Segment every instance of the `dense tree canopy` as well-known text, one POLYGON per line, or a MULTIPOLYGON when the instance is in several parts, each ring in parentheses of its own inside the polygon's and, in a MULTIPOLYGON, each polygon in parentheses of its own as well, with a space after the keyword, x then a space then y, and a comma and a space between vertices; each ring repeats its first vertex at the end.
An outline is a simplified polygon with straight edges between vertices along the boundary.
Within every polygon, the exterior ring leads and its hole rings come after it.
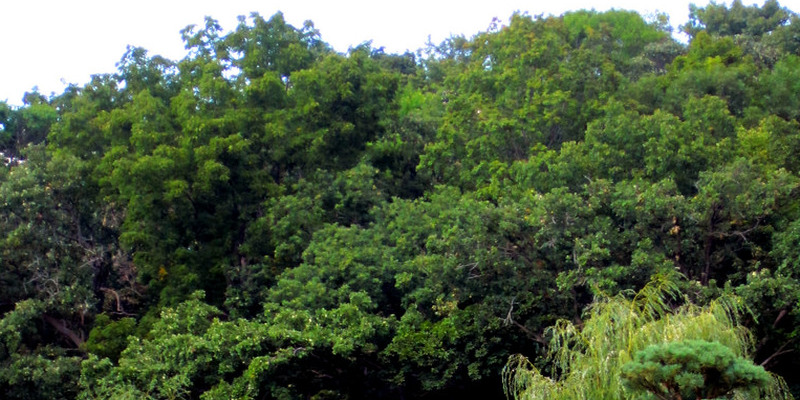
POLYGON ((294 28, 279 13, 268 18, 253 13, 228 32, 211 18, 181 31, 188 55, 172 61, 130 46, 113 71, 51 97, 28 92, 20 108, 0 102, 0 392, 10 399, 448 398, 467 395, 503 396, 503 367, 527 357, 513 394, 528 397, 535 382, 580 391, 590 382, 572 379, 569 361, 605 360, 619 349, 605 345, 589 350, 570 346, 579 338, 587 343, 613 335, 618 316, 603 314, 602 308, 669 275, 669 295, 641 324, 644 329, 660 329, 679 318, 688 333, 714 325, 701 319, 730 298, 739 303, 717 335, 688 334, 633 344, 600 389, 615 393, 757 396, 775 373, 798 393, 796 352, 800 351, 800 98, 800 16, 771 0, 760 7, 737 2, 689 9, 688 44, 675 40, 665 14, 646 19, 629 11, 577 11, 558 16, 515 15, 470 38, 457 36, 414 53, 389 54, 367 42, 339 54, 324 42, 311 21, 294 28), (701 371, 735 369, 728 387, 700 379, 701 371))

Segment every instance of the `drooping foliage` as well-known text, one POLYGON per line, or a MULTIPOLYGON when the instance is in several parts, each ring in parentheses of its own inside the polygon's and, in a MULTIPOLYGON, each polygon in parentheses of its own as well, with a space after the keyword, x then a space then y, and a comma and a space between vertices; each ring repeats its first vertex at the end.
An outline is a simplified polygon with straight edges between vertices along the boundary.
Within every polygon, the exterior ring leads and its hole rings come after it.
POLYGON ((574 399, 595 398, 622 399, 655 398, 660 399, 717 398, 727 394, 742 399, 785 398, 788 394, 782 379, 770 375, 747 359, 752 343, 751 333, 738 324, 745 307, 739 298, 721 297, 703 308, 688 302, 677 307, 676 302, 682 302, 674 277, 658 276, 630 299, 623 292, 613 297, 599 297, 591 306, 581 327, 563 319, 547 330, 551 339, 550 352, 552 377, 546 376, 523 356, 511 360, 504 371, 507 394, 516 399, 574 399))

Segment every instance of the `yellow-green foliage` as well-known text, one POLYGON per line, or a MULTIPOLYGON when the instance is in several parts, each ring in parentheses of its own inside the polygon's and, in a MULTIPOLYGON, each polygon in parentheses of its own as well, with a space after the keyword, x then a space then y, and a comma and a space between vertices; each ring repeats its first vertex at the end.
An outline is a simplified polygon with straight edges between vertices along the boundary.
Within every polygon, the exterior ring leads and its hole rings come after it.
MULTIPOLYGON (((738 298, 723 296, 704 308, 688 303, 673 310, 668 301, 677 297, 678 292, 673 280, 664 276, 657 276, 630 300, 630 293, 597 299, 590 308, 582 328, 562 319, 547 330, 550 338, 550 356, 556 376, 546 377, 523 356, 512 357, 504 370, 504 383, 507 396, 517 399, 625 399, 642 398, 640 393, 635 393, 625 387, 620 375, 623 365, 633 360, 634 354, 650 345, 689 340, 701 340, 717 342, 731 349, 735 355, 748 358, 753 343, 750 333, 738 323, 744 307, 738 298)), ((792 399, 780 378, 774 377, 766 389, 750 393, 734 392, 735 399, 792 399)))

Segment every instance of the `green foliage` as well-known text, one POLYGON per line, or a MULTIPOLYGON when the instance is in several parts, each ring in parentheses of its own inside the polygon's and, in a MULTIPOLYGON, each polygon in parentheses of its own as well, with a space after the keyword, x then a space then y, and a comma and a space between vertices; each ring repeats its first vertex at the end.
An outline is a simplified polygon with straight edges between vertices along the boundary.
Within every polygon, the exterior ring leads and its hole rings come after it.
POLYGON ((16 109, 5 103, 0 103, 0 150, 8 157, 18 158, 22 156, 23 150, 29 145, 43 144, 51 126, 58 117, 57 110, 47 100, 44 96, 35 91, 26 93, 23 99, 25 106, 21 108, 16 109))
POLYGON ((469 56, 456 73, 451 73, 441 89, 447 93, 447 111, 435 140, 427 146, 419 165, 438 179, 449 182, 458 182, 460 186, 471 189, 488 178, 490 167, 481 161, 509 162, 529 158, 533 146, 540 144, 557 149, 565 142, 582 139, 587 122, 601 114, 599 109, 628 79, 626 73, 632 74, 633 66, 628 65, 632 54, 641 52, 644 46, 661 39, 666 35, 656 27, 645 23, 638 15, 629 12, 613 11, 608 13, 580 12, 568 14, 560 18, 534 19, 527 16, 513 15, 509 25, 494 32, 483 33, 469 44, 469 56))
POLYGON ((776 0, 769 0, 762 6, 744 6, 740 0, 734 0, 730 7, 720 4, 713 3, 702 9, 694 5, 690 6, 690 21, 682 29, 694 37, 699 31, 704 30, 714 35, 725 36, 745 35, 752 36, 762 36, 774 31, 787 22, 791 14, 786 8, 782 8, 776 0))
POLYGON ((18 302, 14 310, 4 314, 0 322, 0 387, 6 399, 65 399, 74 398, 78 392, 78 382, 80 358, 68 355, 66 350, 54 345, 38 346, 35 339, 38 335, 36 322, 46 306, 40 301, 30 299, 18 302))
POLYGON ((709 399, 722 397, 737 389, 755 391, 769 384, 770 376, 764 369, 741 357, 737 357, 731 349, 719 343, 700 340, 688 340, 651 345, 636 353, 633 361, 623 365, 621 375, 626 384, 632 389, 648 391, 661 399, 679 399, 686 398, 709 399))
POLYGON ((123 318, 117 321, 111 320, 107 314, 99 314, 96 317, 93 327, 85 344, 87 351, 101 358, 108 358, 115 362, 118 359, 120 354, 128 345, 127 337, 134 333, 136 321, 132 318, 123 318))
POLYGON ((80 374, 80 357, 68 356, 64 350, 57 347, 45 347, 29 354, 15 354, 5 363, 0 371, 0 388, 3 392, 6 399, 22 400, 37 399, 74 399, 79 392, 77 379, 80 374))
POLYGON ((765 82, 762 89, 764 93, 760 99, 768 113, 774 114, 782 118, 792 120, 797 120, 798 116, 796 104, 796 96, 792 95, 797 89, 797 78, 800 78, 800 69, 797 68, 799 59, 795 54, 788 54, 777 62, 773 69, 764 75, 765 82))
POLYGON ((183 397, 189 393, 194 385, 200 385, 204 374, 211 371, 209 343, 200 336, 207 332, 212 323, 211 318, 219 312, 212 307, 204 304, 198 299, 203 298, 203 293, 195 293, 192 300, 186 302, 174 309, 163 310, 161 317, 153 326, 146 340, 132 338, 127 348, 120 356, 118 366, 112 368, 108 359, 101 359, 93 355, 83 362, 81 378, 82 393, 80 398, 126 398, 130 397, 168 399, 183 397), (101 375, 101 371, 108 372, 107 376, 101 375))
POLYGON ((559 398, 639 398, 636 390, 647 389, 658 398, 714 398, 736 389, 738 398, 784 398, 785 393, 780 378, 771 376, 745 359, 749 354, 752 339, 748 331, 738 323, 744 306, 738 298, 719 298, 706 308, 687 303, 673 310, 670 303, 678 293, 676 283, 668 277, 657 277, 630 300, 622 295, 598 299, 589 310, 583 326, 578 327, 567 321, 561 321, 550 328, 550 356, 554 363, 552 377, 547 377, 523 357, 512 357, 505 369, 506 391, 516 399, 559 398))
MULTIPOLYGON (((415 53, 389 54, 367 42, 339 55, 324 42, 310 21, 294 28, 280 15, 242 17, 230 33, 211 17, 181 32, 188 56, 172 61, 132 46, 125 51, 115 73, 99 75, 52 98, 28 92, 21 107, 0 105, 0 235, 0 389, 13 398, 389 398, 501 396, 498 381, 510 354, 527 353, 538 371, 518 368, 516 394, 525 397, 531 381, 567 397, 617 398, 635 395, 620 379, 621 366, 650 345, 674 347, 692 340, 715 342, 796 383, 798 322, 800 206, 797 199, 799 134, 798 16, 772 0, 755 7, 737 3, 691 8, 688 45, 673 39, 665 14, 646 19, 630 11, 575 11, 559 16, 514 15, 471 37, 453 37, 415 53), (653 275, 685 277, 647 285, 653 275), (632 302, 624 298, 645 287, 632 302)), ((732 397, 757 396, 737 388, 732 397)))

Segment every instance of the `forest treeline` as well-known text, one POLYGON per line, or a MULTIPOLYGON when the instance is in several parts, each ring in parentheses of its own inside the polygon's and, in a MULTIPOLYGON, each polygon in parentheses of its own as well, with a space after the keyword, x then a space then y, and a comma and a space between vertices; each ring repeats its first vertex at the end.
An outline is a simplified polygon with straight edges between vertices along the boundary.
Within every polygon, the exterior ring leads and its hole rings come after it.
MULTIPOLYGON (((626 297, 662 276, 671 283, 662 311, 711 306, 721 298, 738 300, 736 323, 748 330, 743 340, 750 361, 783 378, 797 393, 800 337, 800 16, 771 0, 760 7, 733 4, 690 8, 687 44, 676 40, 664 14, 647 19, 630 11, 576 11, 557 16, 514 15, 469 38, 457 36, 414 53, 389 54, 369 42, 337 54, 309 21, 300 28, 287 24, 282 15, 241 17, 235 29, 226 31, 213 18, 181 31, 188 55, 176 62, 130 46, 115 71, 51 96, 28 92, 21 107, 0 103, 0 385, 4 399, 279 399, 503 397, 503 368, 521 354, 546 376, 565 372, 552 358, 553 326, 596 327, 587 308, 597 299, 626 297)), ((665 349, 656 346, 641 357, 659 357, 665 349)), ((712 345, 685 342, 702 353, 712 345)))

